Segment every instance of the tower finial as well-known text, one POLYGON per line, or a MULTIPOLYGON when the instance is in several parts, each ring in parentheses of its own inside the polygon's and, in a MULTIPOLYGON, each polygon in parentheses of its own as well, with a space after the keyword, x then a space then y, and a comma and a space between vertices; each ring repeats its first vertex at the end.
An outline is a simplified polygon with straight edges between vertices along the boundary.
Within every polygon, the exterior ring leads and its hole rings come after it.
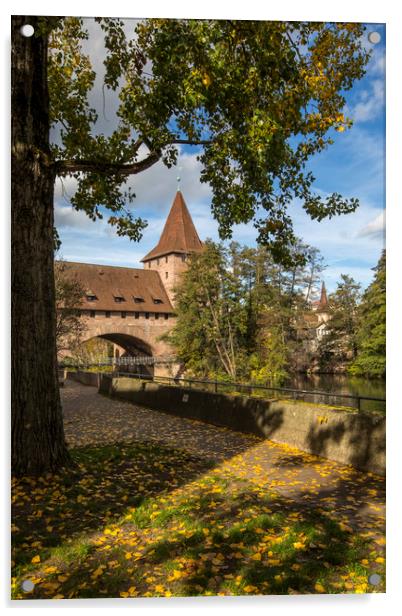
POLYGON ((180 184, 181 180, 181 176, 182 166, 178 167, 178 173, 179 171, 177 178, 177 192, 180 192, 181 190, 180 184))

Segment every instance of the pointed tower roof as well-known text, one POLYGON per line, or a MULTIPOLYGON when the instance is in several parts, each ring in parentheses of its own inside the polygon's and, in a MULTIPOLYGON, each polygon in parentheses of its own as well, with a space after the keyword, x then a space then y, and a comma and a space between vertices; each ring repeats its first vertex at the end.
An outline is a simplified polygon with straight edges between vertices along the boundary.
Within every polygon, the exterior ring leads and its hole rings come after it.
POLYGON ((326 306, 328 303, 325 284, 326 283, 322 282, 321 294, 320 299, 320 303, 322 306, 326 306))
POLYGON ((326 311, 328 307, 328 302, 325 284, 326 283, 322 282, 321 292, 320 299, 317 303, 317 310, 320 311, 326 311))
POLYGON ((141 261, 145 262, 158 257, 173 253, 187 253, 202 250, 203 246, 196 230, 190 214, 180 190, 178 190, 176 194, 159 241, 156 247, 151 250, 141 261))

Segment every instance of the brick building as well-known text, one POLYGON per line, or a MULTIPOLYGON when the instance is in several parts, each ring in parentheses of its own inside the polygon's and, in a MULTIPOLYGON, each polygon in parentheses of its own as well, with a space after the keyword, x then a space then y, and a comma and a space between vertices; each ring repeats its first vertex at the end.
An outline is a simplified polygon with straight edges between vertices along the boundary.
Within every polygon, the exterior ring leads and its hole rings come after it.
POLYGON ((129 356, 162 357, 171 355, 172 351, 166 342, 159 340, 160 336, 172 328, 175 320, 174 307, 174 290, 179 281, 181 275, 186 268, 189 254, 201 251, 203 247, 181 192, 179 189, 176 194, 158 244, 142 259, 143 269, 71 262, 65 262, 65 270, 68 276, 78 280, 85 292, 81 305, 77 307, 85 321, 86 329, 86 339, 101 337, 114 343, 116 356, 124 355, 129 356))

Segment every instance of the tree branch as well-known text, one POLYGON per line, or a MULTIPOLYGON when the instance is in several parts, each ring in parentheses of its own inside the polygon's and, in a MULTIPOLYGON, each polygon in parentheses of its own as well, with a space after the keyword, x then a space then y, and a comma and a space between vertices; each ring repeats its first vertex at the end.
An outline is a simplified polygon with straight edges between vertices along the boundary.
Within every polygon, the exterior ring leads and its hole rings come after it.
POLYGON ((194 145, 209 145, 213 143, 211 140, 191 140, 179 139, 171 142, 171 144, 175 144, 194 145))
MULTIPOLYGON (((149 168, 161 159, 161 152, 150 151, 149 155, 144 159, 137 162, 129 163, 115 163, 107 161, 98 161, 90 159, 71 159, 56 161, 55 163, 56 175, 62 175, 69 173, 83 172, 108 173, 116 173, 120 175, 132 175, 137 174, 149 168)), ((172 144, 195 145, 208 145, 213 142, 209 140, 193 140, 179 139, 169 142, 172 144)), ((144 139, 140 139, 136 144, 136 150, 142 142, 149 146, 148 142, 144 139)))
POLYGON ((98 161, 87 159, 74 159, 70 160, 56 161, 55 165, 56 175, 63 175, 67 173, 83 172, 108 173, 115 173, 121 175, 133 175, 141 172, 149 168, 160 160, 161 154, 157 152, 151 152, 146 158, 137 162, 124 164, 122 163, 114 163, 107 161, 98 161))

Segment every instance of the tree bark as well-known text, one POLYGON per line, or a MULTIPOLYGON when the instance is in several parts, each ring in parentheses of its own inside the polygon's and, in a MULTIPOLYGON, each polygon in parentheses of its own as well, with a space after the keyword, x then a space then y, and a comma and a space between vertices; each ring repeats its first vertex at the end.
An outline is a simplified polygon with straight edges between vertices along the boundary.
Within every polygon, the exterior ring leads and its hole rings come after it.
POLYGON ((53 206, 54 172, 49 149, 49 120, 47 78, 47 36, 38 35, 38 17, 12 16, 12 274, 12 354, 12 472, 17 475, 38 474, 49 471, 57 471, 70 461, 65 441, 57 373, 55 327, 55 296, 53 262, 53 206), (35 28, 35 35, 29 38, 23 36, 20 31, 21 25, 29 23, 35 28))

